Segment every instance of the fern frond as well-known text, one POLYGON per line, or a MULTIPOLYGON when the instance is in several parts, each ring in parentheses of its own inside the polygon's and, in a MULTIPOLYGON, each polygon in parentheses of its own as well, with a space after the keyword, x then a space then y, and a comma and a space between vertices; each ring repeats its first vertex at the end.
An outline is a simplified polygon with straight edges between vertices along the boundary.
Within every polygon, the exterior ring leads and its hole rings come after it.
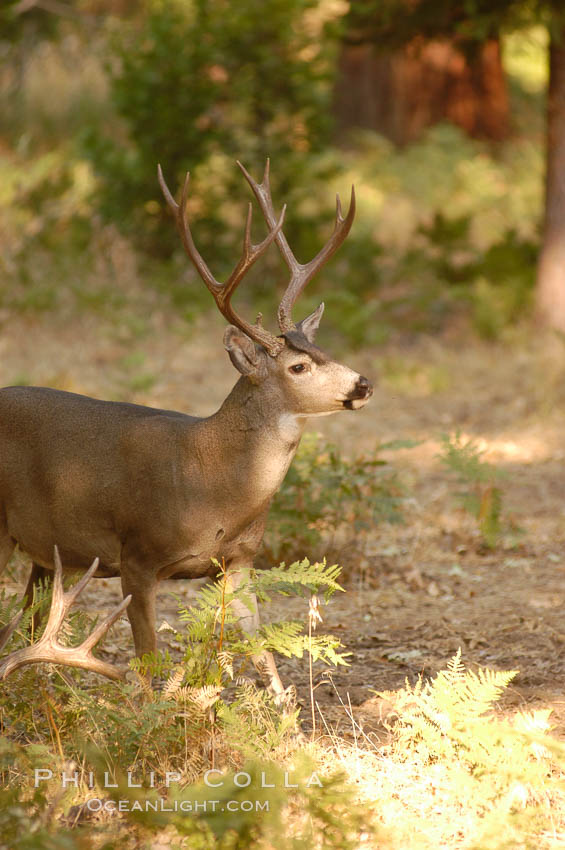
POLYGON ((145 654, 140 658, 137 657, 130 660, 129 665, 131 669, 141 674, 148 672, 152 676, 163 677, 163 675, 176 667, 167 649, 163 652, 159 651, 145 654))
POLYGON ((252 582, 252 586, 259 599, 263 601, 270 601, 272 593, 279 593, 286 596, 291 595, 309 595, 313 593, 323 593, 327 600, 336 591, 341 591, 345 589, 336 581, 342 569, 336 564, 327 565, 325 560, 311 564, 305 557, 302 561, 297 561, 288 566, 283 563, 268 570, 256 572, 252 582))
MULTIPOLYGON (((182 689, 182 699, 190 702, 197 706, 202 712, 206 711, 214 705, 218 700, 219 696, 223 689, 223 686, 209 685, 205 685, 201 687, 187 687, 182 689)), ((179 700, 181 692, 179 689, 179 700)))
POLYGON ((217 653, 217 660, 220 667, 222 671, 228 674, 229 678, 233 680, 234 676, 233 664, 234 662, 234 656, 233 652, 225 651, 225 650, 217 653))
MULTIPOLYGON (((141 674, 137 668, 136 671, 136 683, 139 688, 143 693, 146 699, 152 702, 155 696, 151 685, 146 676, 141 674)), ((132 667, 132 662, 130 662, 130 667, 132 667)))
POLYGON ((491 753, 499 746, 497 737, 500 733, 494 727, 487 714, 515 675, 515 671, 480 670, 476 673, 464 670, 460 649, 449 662, 446 669, 440 672, 431 680, 423 682, 421 677, 413 688, 409 685, 392 697, 396 718, 395 732, 398 745, 407 752, 414 751, 427 760, 455 756, 466 759, 472 764, 485 764, 491 757, 491 753))
POLYGON ((515 676, 518 671, 505 671, 481 670, 477 673, 466 671, 461 664, 455 669, 439 672, 431 684, 430 693, 437 706, 454 714, 462 713, 466 717, 477 717, 491 710, 495 702, 499 699, 501 694, 515 676))
POLYGON ((448 662, 446 676, 450 682, 461 680, 465 674, 465 668, 461 660, 461 648, 459 647, 455 655, 448 662))
POLYGON ((176 670, 172 673, 162 689, 162 697, 165 699, 169 699, 173 697, 180 688, 185 675, 185 670, 183 666, 178 666, 176 670))

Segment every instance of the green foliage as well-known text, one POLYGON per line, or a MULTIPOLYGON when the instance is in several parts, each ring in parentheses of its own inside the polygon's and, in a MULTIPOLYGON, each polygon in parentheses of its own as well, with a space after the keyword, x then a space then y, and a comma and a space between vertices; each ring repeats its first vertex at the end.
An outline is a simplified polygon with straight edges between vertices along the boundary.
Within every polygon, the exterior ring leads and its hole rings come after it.
MULTIPOLYGON (((308 652, 313 660, 332 665, 347 663, 339 641, 328 634, 309 635, 298 621, 265 623, 253 634, 243 633, 233 608, 235 602, 252 605, 249 593, 254 591, 260 601, 269 601, 274 594, 290 595, 319 594, 328 598, 341 588, 338 582, 339 567, 303 560, 286 567, 282 565, 270 571, 252 571, 247 582, 230 591, 226 572, 217 564, 221 580, 202 589, 193 607, 179 606, 179 618, 184 627, 174 632, 176 659, 167 651, 131 661, 132 669, 167 679, 162 691, 153 691, 142 676, 132 683, 115 685, 104 683, 92 691, 84 686, 82 672, 70 669, 55 682, 59 734, 67 735, 76 760, 81 758, 84 739, 93 742, 104 755, 109 770, 135 766, 142 751, 144 763, 178 764, 185 759, 186 741, 189 737, 196 755, 210 735, 211 709, 219 704, 220 693, 248 669, 251 657, 266 649, 300 659, 308 652)), ((46 692, 49 679, 42 665, 38 670, 25 669, 7 682, 12 724, 22 729, 52 726, 51 698, 45 694, 43 707, 35 705, 34 695, 38 690, 46 692)), ((73 612, 65 622, 59 638, 70 646, 82 642, 96 625, 84 612, 73 612)), ((24 613, 17 632, 11 639, 10 650, 29 643, 29 628, 33 614, 40 609, 45 613, 50 595, 49 587, 41 587, 31 609, 24 613)), ((261 721, 282 740, 289 732, 289 722, 280 718, 271 697, 256 698, 262 708, 261 721)), ((3 596, 0 602, 0 624, 8 623, 13 618, 16 602, 3 596)), ((242 707, 239 718, 244 718, 245 696, 252 692, 240 683, 236 696, 242 707)), ((244 720, 241 738, 250 731, 244 720)), ((31 639, 40 637, 41 628, 31 639)))
MULTIPOLYGON (((265 538, 264 549, 269 562, 276 562, 283 555, 288 559, 303 557, 305 552, 319 553, 326 551, 331 559, 347 549, 355 550, 363 533, 381 521, 395 522, 401 519, 401 488, 396 475, 377 454, 349 459, 344 457, 338 447, 323 440, 320 435, 306 434, 302 439, 294 460, 282 486, 273 501, 265 538)), ((378 450, 408 447, 414 444, 407 442, 381 445, 378 450)))
POLYGON ((0 739, 0 837, 0 850, 88 850, 94 846, 89 839, 84 840, 75 833, 53 821, 53 806, 63 804, 66 795, 60 791, 56 800, 51 799, 44 784, 34 788, 30 782, 35 767, 45 768, 46 763, 53 765, 56 759, 46 746, 23 747, 4 737, 0 739))
MULTIPOLYGON (((438 212, 434 217, 431 226, 421 226, 420 232, 427 242, 426 247, 419 249, 428 255, 428 260, 438 279, 445 282, 456 296, 471 303, 473 324, 483 338, 498 338, 502 329, 520 318, 529 306, 534 285, 537 254, 537 245, 531 240, 519 236, 515 229, 507 230, 499 241, 495 242, 484 251, 478 250, 473 244, 471 236, 471 219, 469 215, 449 218, 438 212)), ((448 289, 443 296, 450 297, 448 289)))
POLYGON ((326 601, 337 591, 344 591, 337 581, 341 571, 338 565, 328 566, 325 559, 320 563, 310 563, 307 558, 300 562, 296 562, 288 567, 283 563, 268 570, 256 572, 251 586, 260 601, 271 601, 273 592, 286 596, 291 595, 319 594, 323 593, 326 601))
POLYGON ((297 712, 287 712, 283 714, 275 714, 272 709, 272 702, 266 692, 257 688, 250 682, 242 680, 238 687, 233 701, 229 702, 222 700, 217 705, 217 717, 223 731, 234 748, 246 758, 267 758, 281 747, 296 728, 297 712))
MULTIPOLYGON (((111 93, 100 63, 102 34, 86 47, 84 34, 37 46, 27 58, 17 87, 10 57, 7 63, 14 90, 0 91, 0 123, 13 149, 0 156, 0 227, 4 235, 0 287, 1 306, 25 311, 96 310, 120 327, 135 321, 128 297, 154 299, 155 288, 188 322, 211 305, 211 298, 180 252, 164 260, 179 243, 156 182, 156 162, 160 159, 173 192, 191 168, 190 213, 196 241, 219 279, 229 271, 239 253, 247 188, 232 160, 242 158, 255 177, 262 173, 265 151, 271 154, 274 205, 289 204, 285 230, 299 260, 307 260, 319 250, 331 230, 331 196, 337 190, 345 203, 350 183, 356 183, 358 211, 351 235, 319 280, 312 281, 300 304, 304 315, 323 298, 327 306, 324 329, 349 348, 381 343, 392 326, 438 330, 454 311, 467 311, 480 334, 493 338, 530 308, 543 186, 543 152, 538 140, 542 125, 532 121, 530 104, 524 133, 496 152, 447 125, 434 128, 418 143, 399 151, 373 133, 360 133, 348 152, 324 146, 323 109, 311 106, 330 91, 323 77, 332 66, 333 35, 322 36, 329 8, 296 1, 274 17, 282 34, 289 32, 280 20, 286 15, 299 42, 290 65, 283 47, 271 53, 269 74, 259 63, 253 97, 243 98, 249 79, 237 38, 214 36, 209 65, 197 73, 186 57, 202 57, 202 39, 183 37, 195 25, 196 5, 151 6, 135 20, 109 24, 105 36, 112 41, 111 93), (255 105, 274 110, 281 100, 280 123, 271 115, 259 137, 251 129, 255 105), (200 86, 221 101, 209 114, 198 112, 200 86), (145 256, 138 254, 117 227, 127 231, 145 256), (275 94, 275 64, 285 62, 275 94), (237 104, 230 99, 236 86, 242 87, 237 104), (294 138, 306 126, 307 144, 294 138), (272 88, 260 89, 263 76, 272 88), (182 79, 183 68, 190 70, 190 79, 182 79), (120 101, 113 110, 107 97, 120 101), (304 58, 319 49, 313 62, 304 58), (155 38, 148 28, 155 20, 155 38)), ((286 273, 273 247, 248 279, 240 294, 268 317, 272 315, 286 273)), ((203 35, 215 27, 237 30, 246 14, 264 17, 263 8, 251 3, 223 16, 219 5, 207 18, 203 35)), ((151 378, 142 376, 130 391, 146 390, 151 378)), ((255 48, 266 65, 269 51, 258 39, 255 48)), ((257 221, 256 239, 265 230, 257 221)), ((539 93, 534 107, 542 115, 539 93)), ((543 64, 540 49, 534 67, 543 64)))
POLYGON ((537 257, 537 245, 532 241, 519 238, 514 230, 509 230, 501 241, 491 246, 476 264, 471 296, 474 325, 484 338, 497 338, 503 328, 514 323, 524 314, 530 305, 535 281, 535 272, 537 257))
MULTIPOLYGON (((97 683, 96 689, 89 688, 82 672, 71 669, 51 680, 44 666, 28 668, 9 678, 3 695, 13 729, 32 739, 40 732, 49 737, 57 716, 57 738, 64 741, 67 757, 80 762, 85 756, 85 743, 97 747, 107 771, 113 776, 124 770, 137 770, 148 775, 156 763, 164 770, 179 771, 188 779, 197 777, 204 766, 211 736, 229 734, 232 754, 246 741, 245 751, 265 755, 286 740, 296 724, 296 713, 282 716, 270 697, 238 677, 248 669, 250 657, 265 649, 300 658, 306 653, 326 664, 346 664, 339 641, 328 635, 307 636, 300 622, 266 623, 253 636, 242 633, 232 610, 234 600, 247 601, 252 588, 263 601, 275 593, 319 593, 328 596, 341 589, 336 580, 340 568, 305 561, 271 571, 252 573, 249 584, 228 593, 224 576, 217 585, 204 587, 192 609, 182 605, 179 612, 184 628, 174 632, 175 658, 167 651, 131 661, 131 667, 164 679, 162 690, 153 690, 142 675, 125 684, 97 683), (234 682, 236 713, 221 700, 222 691, 234 682), (36 697, 38 692, 44 696, 38 704, 36 697)), ((73 613, 69 618, 69 626, 60 637, 71 645, 82 641, 95 625, 85 614, 73 613)), ((45 590, 23 619, 17 635, 12 639, 10 650, 30 640, 26 630, 33 612, 49 600, 45 590)), ((11 600, 0 610, 0 622, 8 622, 14 613, 11 600)))
POLYGON ((218 225, 228 226, 228 244, 233 238, 229 232, 231 198, 241 196, 241 180, 233 169, 227 170, 222 159, 242 158, 251 171, 262 170, 267 154, 277 163, 273 176, 275 195, 282 188, 287 199, 289 190, 301 185, 307 170, 307 155, 328 139, 329 100, 331 95, 328 43, 323 37, 324 23, 313 0, 269 0, 265 5, 246 0, 237 4, 207 0, 165 2, 148 0, 146 14, 130 23, 114 23, 109 66, 111 98, 123 129, 119 139, 94 127, 85 133, 82 141, 99 177, 98 203, 103 213, 136 235, 142 227, 154 250, 176 244, 174 229, 166 218, 156 179, 156 164, 159 160, 174 189, 188 169, 192 175, 191 197, 199 208, 199 244, 214 248, 216 261, 221 260, 225 237, 217 238, 218 225), (208 178, 215 173, 215 184, 208 178))
MULTIPOLYGON (((503 65, 511 86, 517 86, 524 94, 534 95, 543 93, 548 83, 549 70, 548 65, 544 60, 547 54, 549 35, 548 30, 542 25, 529 27, 526 31, 518 31, 505 34, 502 44, 503 58, 503 65)), ((514 87, 514 97, 517 92, 514 87)))
MULTIPOLYGON (((67 158, 74 159, 71 153, 73 139, 83 128, 105 120, 107 84, 99 55, 102 40, 98 31, 81 32, 80 26, 36 6, 24 14, 12 16, 13 27, 20 30, 11 37, 8 35, 10 24, 4 25, 3 19, 5 2, 0 10, 0 53, 2 60, 0 79, 0 134, 12 147, 16 157, 52 153, 63 146, 67 152, 67 158)), ((9 2, 7 13, 18 4, 9 2)))
POLYGON ((460 483, 465 485, 465 489, 460 492, 457 496, 464 509, 477 519, 484 544, 490 548, 494 548, 499 540, 502 530, 501 516, 502 512, 502 490, 494 483, 501 477, 501 471, 481 458, 484 453, 471 438, 466 440, 458 430, 454 435, 441 435, 441 448, 438 458, 445 467, 456 475, 460 483))
POLYGON ((473 233, 474 220, 469 213, 451 216, 436 211, 430 224, 419 225, 415 247, 408 249, 401 259, 397 274, 402 276, 415 274, 419 269, 425 269, 425 280, 431 287, 427 293, 423 292, 423 280, 416 283, 410 300, 421 322, 423 309, 429 311, 427 319, 439 327, 447 316, 461 303, 469 305, 472 324, 484 339, 497 339, 505 327, 515 323, 525 314, 530 306, 534 286, 537 254, 537 243, 534 239, 520 235, 514 227, 503 232, 497 240, 484 249, 478 245, 473 233))
POLYGON ((250 591, 255 592, 259 601, 269 601, 274 593, 286 595, 303 595, 305 591, 312 593, 325 593, 327 598, 336 590, 342 590, 336 580, 339 570, 337 566, 327 566, 325 562, 312 564, 306 560, 264 571, 252 571, 248 583, 243 583, 234 590, 228 589, 226 576, 222 574, 219 582, 202 588, 194 605, 188 607, 180 605, 179 617, 185 628, 174 634, 183 654, 184 684, 190 687, 225 686, 248 666, 250 658, 265 649, 300 658, 308 651, 314 659, 331 664, 345 663, 343 655, 339 652, 340 642, 328 635, 309 636, 304 633, 302 623, 295 621, 262 624, 255 634, 242 634, 233 604, 236 599, 247 605, 252 604, 249 595, 250 591))
POLYGON ((110 787, 105 776, 107 764, 104 754, 90 747, 88 767, 96 774, 97 784, 90 792, 83 788, 89 799, 101 799, 119 804, 124 814, 110 832, 107 823, 91 822, 87 828, 70 829, 74 811, 84 808, 84 802, 69 809, 70 791, 62 791, 58 780, 33 787, 33 768, 49 765, 55 775, 77 765, 59 764, 46 747, 26 748, 4 740, 0 746, 0 767, 3 783, 0 793, 0 849, 7 850, 108 850, 115 847, 149 847, 166 828, 169 840, 190 840, 190 847, 205 850, 231 850, 250 847, 283 850, 304 850, 315 845, 323 850, 357 847, 361 830, 367 837, 375 832, 364 811, 355 802, 353 790, 342 773, 318 773, 316 764, 304 754, 297 753, 291 770, 286 771, 272 760, 254 758, 241 764, 238 771, 216 770, 209 785, 201 781, 188 783, 174 781, 171 787, 133 789, 124 772, 115 772, 110 787))
POLYGON ((491 338, 527 314, 534 285, 539 222, 543 201, 543 152, 539 143, 541 126, 528 120, 528 136, 510 141, 496 154, 485 144, 467 138, 458 128, 445 124, 431 128, 419 142, 399 150, 378 135, 365 131, 355 134, 355 151, 341 160, 332 185, 341 192, 344 178, 356 183, 359 211, 350 237, 340 253, 340 261, 326 271, 323 284, 311 283, 311 297, 321 291, 328 305, 324 321, 351 346, 377 343, 391 326, 423 330, 440 330, 454 313, 467 313, 479 334, 491 338), (339 174, 345 164, 346 177, 339 174))
POLYGON ((60 21, 59 17, 40 7, 32 5, 23 15, 20 0, 4 0, 0 9, 0 48, 5 44, 18 45, 22 42, 27 46, 31 38, 52 37, 56 35, 58 25, 60 21))
MULTIPOLYGON (((327 304, 324 328, 348 347, 379 344, 395 325, 416 330, 438 330, 454 311, 466 311, 479 333, 494 338, 530 308, 543 188, 543 87, 547 62, 543 27, 512 34, 506 53, 520 132, 496 151, 447 125, 435 127, 418 143, 398 151, 374 133, 360 133, 347 151, 330 148, 327 124, 340 25, 341 4, 298 0, 233 5, 202 0, 166 3, 150 0, 128 20, 107 19, 84 26, 38 9, 16 15, 14 1, 3 7, 3 71, 0 77, 0 134, 6 143, 0 154, 0 226, 3 236, 0 282, 1 307, 29 312, 96 310, 120 327, 132 322, 129 294, 138 302, 147 281, 189 322, 212 302, 182 255, 167 259, 179 243, 156 182, 156 162, 160 160, 173 192, 191 168, 190 213, 197 243, 219 279, 229 271, 239 253, 247 188, 232 160, 240 157, 256 177, 261 174, 266 153, 271 155, 275 205, 289 204, 285 229, 298 258, 306 261, 318 251, 331 229, 331 195, 357 185, 358 213, 350 237, 319 280, 311 283, 301 305, 305 313, 323 297, 327 304), (143 253, 142 260, 116 228, 120 227, 143 253), (48 41, 57 29, 62 37, 48 41)), ((415 13, 426 15, 433 26, 501 11, 487 6, 419 3, 398 15, 399 2, 391 0, 370 13, 392 20, 395 37, 415 13)), ((241 294, 270 317, 285 274, 274 247, 250 276, 241 294)), ((146 392, 152 377, 142 375, 127 390, 146 392)), ((364 14, 364 3, 355 3, 350 14, 364 14)))

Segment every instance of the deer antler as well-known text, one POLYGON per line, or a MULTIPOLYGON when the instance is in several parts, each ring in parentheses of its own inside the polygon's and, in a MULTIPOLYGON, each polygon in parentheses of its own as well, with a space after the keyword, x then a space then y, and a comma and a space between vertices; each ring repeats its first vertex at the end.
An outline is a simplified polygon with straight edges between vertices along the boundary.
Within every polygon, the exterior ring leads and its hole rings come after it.
MULTIPOLYGON (((290 248, 282 230, 278 228, 275 239, 292 276, 278 308, 278 320, 281 331, 285 333, 296 328, 292 318, 292 308, 309 281, 340 247, 350 231, 355 215, 355 191, 352 185, 350 206, 347 216, 343 219, 339 195, 336 196, 336 216, 334 230, 328 242, 312 260, 306 264, 299 263, 290 248)), ((237 162, 259 203, 264 216, 270 228, 274 228, 276 220, 269 182, 270 162, 267 158, 262 182, 258 185, 239 161, 237 162)))
POLYGON ((161 166, 158 165, 158 176, 160 185, 168 205, 174 214, 179 232, 186 252, 192 261, 214 299, 221 313, 227 320, 265 348, 272 356, 276 356, 284 346, 284 342, 257 324, 252 325, 237 315, 231 304, 231 298, 235 290, 249 269, 280 234, 286 210, 284 205, 278 220, 273 216, 273 222, 269 222, 270 232, 262 242, 256 245, 251 243, 252 204, 249 205, 245 230, 242 255, 227 281, 223 284, 216 280, 197 249, 193 240, 186 214, 189 180, 190 174, 186 174, 180 204, 175 201, 164 179, 161 166))
MULTIPOLYGON (((84 576, 67 592, 63 592, 62 573, 62 565, 57 547, 55 547, 54 568, 54 576, 51 607, 48 620, 43 634, 37 642, 14 652, 0 661, 0 681, 21 666, 33 663, 54 663, 91 670, 114 680, 124 679, 123 674, 113 665, 105 662, 92 655, 92 649, 126 608, 131 600, 131 595, 127 596, 94 630, 79 647, 67 647, 60 644, 57 639, 57 635, 71 607, 97 570, 100 559, 96 558, 84 576)), ((5 646, 20 620, 23 612, 21 612, 0 632, 0 650, 5 646)))

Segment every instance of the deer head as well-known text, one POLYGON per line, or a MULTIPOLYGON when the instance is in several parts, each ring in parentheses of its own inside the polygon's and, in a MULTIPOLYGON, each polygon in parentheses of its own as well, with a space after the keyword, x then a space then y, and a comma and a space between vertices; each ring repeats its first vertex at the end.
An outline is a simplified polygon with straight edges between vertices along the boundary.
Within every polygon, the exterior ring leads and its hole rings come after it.
POLYGON ((158 169, 159 181, 166 200, 175 217, 184 247, 214 299, 221 313, 230 323, 224 337, 224 345, 235 368, 253 384, 262 386, 263 391, 278 408, 298 417, 320 416, 347 409, 354 410, 364 406, 372 394, 372 387, 366 378, 333 360, 314 344, 315 337, 324 309, 323 303, 311 314, 296 324, 292 317, 293 306, 308 283, 341 245, 349 233, 355 214, 355 194, 353 186, 348 215, 343 218, 339 196, 336 200, 336 216, 333 234, 317 255, 306 264, 299 263, 290 248, 282 229, 286 208, 285 204, 279 216, 275 214, 269 182, 269 160, 267 160, 262 183, 256 183, 241 163, 237 163, 254 193, 269 228, 268 236, 258 245, 251 244, 252 204, 249 204, 241 258, 224 284, 216 280, 194 244, 187 217, 189 174, 185 178, 180 204, 176 202, 165 182, 160 165, 158 169), (263 327, 260 315, 254 325, 250 324, 236 313, 231 303, 234 292, 248 270, 268 248, 274 240, 277 244, 290 273, 290 279, 277 311, 280 335, 275 336, 263 327))

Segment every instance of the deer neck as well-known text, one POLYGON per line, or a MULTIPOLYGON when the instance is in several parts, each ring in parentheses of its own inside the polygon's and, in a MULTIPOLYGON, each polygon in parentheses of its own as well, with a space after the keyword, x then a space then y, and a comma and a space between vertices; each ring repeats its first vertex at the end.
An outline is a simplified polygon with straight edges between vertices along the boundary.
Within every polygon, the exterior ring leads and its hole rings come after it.
POLYGON ((210 466, 210 473, 216 477, 220 474, 223 479, 223 485, 228 492, 238 491, 239 495, 256 503, 268 503, 281 485, 296 451, 307 419, 281 409, 280 401, 266 384, 256 386, 246 377, 241 377, 216 413, 201 422, 199 443, 204 443, 206 450, 199 453, 210 466))

